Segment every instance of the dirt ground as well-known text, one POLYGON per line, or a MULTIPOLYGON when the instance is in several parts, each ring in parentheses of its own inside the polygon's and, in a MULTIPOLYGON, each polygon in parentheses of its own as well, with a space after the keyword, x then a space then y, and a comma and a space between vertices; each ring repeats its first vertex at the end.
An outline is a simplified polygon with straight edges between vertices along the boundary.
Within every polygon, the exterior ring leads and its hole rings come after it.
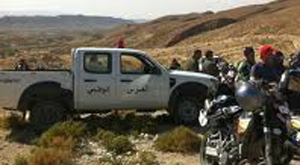
POLYGON ((14 142, 7 140, 7 136, 9 133, 9 131, 1 130, 0 131, 0 165, 12 165, 13 163, 14 158, 19 155, 26 155, 30 154, 30 151, 35 147, 26 144, 22 144, 20 143, 14 142))
MULTIPOLYGON (((13 130, 6 130, 0 128, 0 165, 12 165, 15 159, 18 155, 27 156, 32 152, 32 150, 36 148, 32 141, 34 141, 36 137, 29 132, 26 131, 26 129, 17 131, 13 130)), ((146 134, 140 139, 135 139, 131 141, 136 145, 136 150, 141 151, 147 151, 152 153, 156 156, 158 161, 160 165, 198 165, 199 160, 197 154, 186 154, 170 153, 166 153, 160 152, 155 150, 153 146, 155 140, 153 139, 158 138, 150 134, 148 138, 146 134), (143 137, 146 136, 146 138, 143 137)), ((97 162, 98 158, 102 156, 104 151, 103 146, 100 146, 96 143, 91 141, 85 143, 86 147, 83 150, 87 149, 89 151, 82 151, 81 156, 76 159, 76 163, 82 165, 91 165, 97 162)), ((10 114, 0 109, 0 116, 6 116, 10 115, 10 114)))
MULTIPOLYGON (((0 129, 0 165, 12 165, 16 156, 20 155, 24 156, 29 155, 36 146, 32 145, 29 139, 33 140, 35 138, 31 134, 25 131, 16 133, 12 130, 8 130, 0 129)), ((134 145, 135 143, 137 151, 149 151, 155 154, 160 165, 199 165, 199 159, 198 154, 186 155, 188 154, 169 153, 165 153, 157 151, 153 148, 154 139, 157 137, 153 136, 148 138, 143 138, 140 140, 133 140, 134 145)), ((95 143, 89 141, 86 146, 94 154, 83 154, 76 159, 77 164, 84 165, 90 165, 96 162, 101 154, 103 154, 103 147, 99 146, 95 143)), ((300 161, 293 161, 291 165, 300 165, 300 161)), ((0 110, 0 115, 8 115, 1 110, 0 110)))

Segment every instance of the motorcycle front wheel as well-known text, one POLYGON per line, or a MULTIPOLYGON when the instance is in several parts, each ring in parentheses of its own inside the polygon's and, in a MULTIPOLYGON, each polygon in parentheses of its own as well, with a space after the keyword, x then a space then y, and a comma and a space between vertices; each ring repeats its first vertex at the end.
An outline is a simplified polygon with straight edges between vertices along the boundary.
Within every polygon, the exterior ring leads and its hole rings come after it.
POLYGON ((207 138, 205 137, 201 140, 200 151, 200 165, 219 165, 218 161, 214 160, 213 159, 208 157, 206 152, 206 148, 207 138))
MULTIPOLYGON (((218 146, 219 145, 208 147, 207 146, 209 145, 208 140, 209 142, 209 138, 206 137, 201 140, 200 153, 199 154, 200 161, 200 165, 241 165, 237 162, 233 162, 233 161, 229 159, 229 153, 225 152, 221 153, 223 154, 218 154, 217 150, 219 149, 218 146)), ((221 141, 220 142, 221 144, 221 141)))

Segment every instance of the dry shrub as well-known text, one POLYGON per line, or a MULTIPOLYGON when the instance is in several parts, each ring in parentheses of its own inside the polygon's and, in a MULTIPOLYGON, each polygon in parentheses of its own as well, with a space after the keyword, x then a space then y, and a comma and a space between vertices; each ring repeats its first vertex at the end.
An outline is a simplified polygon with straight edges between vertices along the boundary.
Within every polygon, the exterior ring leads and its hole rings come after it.
POLYGON ((159 165, 157 158, 152 152, 148 152, 144 151, 143 152, 139 152, 137 157, 135 158, 133 158, 129 156, 123 156, 112 154, 108 154, 103 157, 102 156, 99 160, 99 163, 95 164, 96 165, 159 165))
POLYGON ((15 157, 13 165, 28 165, 28 161, 27 158, 26 158, 22 156, 18 155, 19 156, 15 157))
POLYGON ((15 114, 13 114, 9 116, 1 116, 0 119, 0 128, 6 129, 19 128, 23 126, 24 124, 24 122, 21 117, 15 114))
POLYGON ((140 152, 138 153, 139 155, 138 160, 139 158, 138 163, 140 165, 156 165, 160 164, 158 163, 156 155, 154 153, 145 151, 140 152))
POLYGON ((68 151, 64 150, 61 150, 53 148, 39 148, 35 150, 31 156, 28 161, 29 163, 29 165, 73 165, 75 164, 72 159, 72 153, 68 151))
POLYGON ((137 165, 135 164, 131 161, 127 158, 129 157, 122 157, 114 155, 107 155, 103 157, 101 157, 98 161, 100 162, 95 164, 96 165, 137 165))
POLYGON ((43 144, 43 146, 48 147, 54 147, 64 149, 74 149, 76 146, 78 141, 72 137, 68 137, 66 138, 62 136, 59 136, 51 138, 43 144))
POLYGON ((80 137, 84 135, 85 133, 86 127, 85 129, 85 124, 81 122, 67 121, 66 122, 58 123, 56 124, 47 131, 44 133, 42 135, 38 142, 38 144, 44 147, 56 147, 68 149, 74 149, 78 142, 80 137))
POLYGON ((172 152, 191 153, 198 152, 199 150, 201 139, 197 134, 190 129, 182 126, 176 128, 170 132, 164 134, 158 137, 157 141, 155 143, 155 147, 159 150, 167 152, 172 152))

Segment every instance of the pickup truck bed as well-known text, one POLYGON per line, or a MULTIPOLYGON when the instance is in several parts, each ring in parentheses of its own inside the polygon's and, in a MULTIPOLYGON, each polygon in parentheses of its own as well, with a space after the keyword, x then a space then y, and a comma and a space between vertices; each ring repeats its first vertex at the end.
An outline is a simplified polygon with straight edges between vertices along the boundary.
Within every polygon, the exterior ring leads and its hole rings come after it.
POLYGON ((17 109, 18 101, 19 103, 19 98, 21 98, 19 95, 23 93, 19 91, 23 91, 27 89, 28 89, 31 84, 41 83, 46 81, 49 82, 53 81, 61 83, 61 87, 67 89, 72 90, 72 81, 73 83, 72 77, 72 73, 69 71, 56 71, 58 70, 52 71, 11 71, 5 70, 7 71, 0 71, 0 90, 1 88, 0 95, 0 105, 5 105, 5 107, 3 108, 10 109, 17 109))

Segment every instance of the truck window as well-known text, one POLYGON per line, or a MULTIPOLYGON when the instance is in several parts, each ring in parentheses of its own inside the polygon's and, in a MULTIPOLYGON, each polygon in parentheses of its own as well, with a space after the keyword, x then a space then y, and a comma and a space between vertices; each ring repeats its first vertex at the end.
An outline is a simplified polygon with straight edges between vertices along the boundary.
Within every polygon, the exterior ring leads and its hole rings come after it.
POLYGON ((122 54, 121 57, 121 73, 126 74, 142 74, 144 73, 144 69, 146 65, 139 59, 132 55, 130 55, 122 54))
POLYGON ((104 74, 107 73, 107 74, 112 72, 111 61, 111 55, 107 53, 93 53, 95 52, 89 53, 88 52, 84 54, 84 68, 86 72, 96 73, 100 74, 104 74))

